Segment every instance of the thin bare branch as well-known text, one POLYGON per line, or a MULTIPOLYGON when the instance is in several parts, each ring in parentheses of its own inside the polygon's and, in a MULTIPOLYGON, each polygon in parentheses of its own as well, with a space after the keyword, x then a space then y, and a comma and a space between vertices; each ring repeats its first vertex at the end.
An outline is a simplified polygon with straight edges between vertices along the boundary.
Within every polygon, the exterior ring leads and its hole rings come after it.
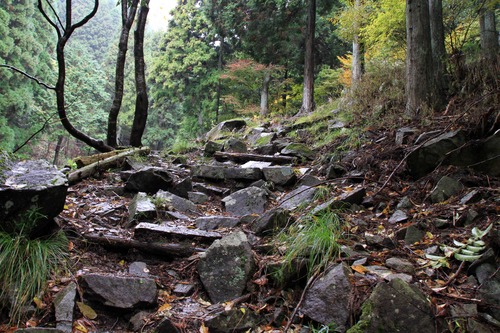
POLYGON ((12 152, 14 154, 24 147, 26 145, 38 134, 44 130, 49 122, 53 116, 49 116, 51 117, 47 118, 41 128, 34 133, 19 146, 12 152))
POLYGON ((79 22, 75 24, 70 26, 68 34, 68 38, 70 34, 71 35, 74 30, 86 24, 96 13, 98 9, 99 5, 99 0, 95 0, 94 7, 92 11, 79 22))
POLYGON ((42 15, 51 26, 53 26, 57 33, 59 39, 61 36, 61 32, 59 28, 55 22, 48 16, 44 9, 42 4, 42 0, 38 0, 38 8, 40 12, 42 15))
POLYGON ((35 77, 13 66, 5 64, 0 64, 0 67, 9 69, 11 70, 19 73, 34 81, 38 84, 46 88, 51 90, 55 90, 55 87, 51 86, 47 84, 35 77))
POLYGON ((64 32, 64 26, 59 16, 55 10, 52 4, 48 1, 46 1, 49 6, 51 9, 51 10, 57 19, 57 20, 59 24, 63 30, 64 32))

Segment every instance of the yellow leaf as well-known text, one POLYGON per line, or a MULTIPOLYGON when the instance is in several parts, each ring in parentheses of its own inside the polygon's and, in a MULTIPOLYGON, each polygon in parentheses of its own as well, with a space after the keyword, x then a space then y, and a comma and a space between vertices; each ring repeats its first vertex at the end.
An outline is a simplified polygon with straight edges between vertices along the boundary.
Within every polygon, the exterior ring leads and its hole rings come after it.
POLYGON ((91 320, 95 319, 97 317, 97 313, 89 306, 87 305, 82 302, 76 302, 79 309, 82 314, 87 318, 91 320))
POLYGON ((246 312, 245 308, 241 307, 243 308, 240 308, 240 310, 244 315, 246 312))
POLYGON ((233 308, 234 304, 233 302, 229 301, 227 302, 224 303, 225 308, 224 306, 225 311, 229 311, 233 308))
POLYGON ((119 261, 119 265, 122 266, 126 265, 125 264, 125 260, 121 259, 123 260, 119 261))
POLYGON ((172 307, 173 306, 169 303, 165 303, 161 306, 160 307, 157 312, 161 312, 170 310, 172 307))
POLYGON ((45 305, 41 299, 37 297, 35 297, 34 296, 33 301, 35 304, 37 309, 42 309, 46 306, 45 305))
POLYGON ((88 333, 88 329, 86 327, 79 323, 78 323, 73 327, 74 329, 74 331, 86 333, 88 333))
POLYGON ((355 271, 359 273, 364 275, 368 270, 367 268, 366 268, 362 265, 352 265, 351 268, 355 271))
POLYGON ((427 238, 429 239, 433 239, 434 237, 434 236, 431 232, 427 231, 426 234, 427 238))
POLYGON ((203 322, 199 330, 200 333, 209 333, 209 329, 206 327, 204 323, 203 322))

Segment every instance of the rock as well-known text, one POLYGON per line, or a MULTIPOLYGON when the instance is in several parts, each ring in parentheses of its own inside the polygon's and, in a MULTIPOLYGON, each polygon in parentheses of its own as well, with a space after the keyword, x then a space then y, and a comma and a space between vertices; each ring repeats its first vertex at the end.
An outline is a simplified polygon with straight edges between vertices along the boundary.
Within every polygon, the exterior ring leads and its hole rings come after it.
POLYGON ((272 162, 256 161, 249 161, 242 165, 241 164, 241 168, 258 168, 262 170, 263 168, 271 166, 272 162))
POLYGON ((76 293, 76 287, 77 289, 76 283, 72 282, 62 290, 58 292, 54 299, 53 305, 55 310, 56 328, 61 331, 67 333, 71 333, 72 331, 74 309, 76 293))
POLYGON ((18 329, 13 332, 17 333, 66 333, 66 332, 56 328, 36 327, 29 327, 31 328, 26 328, 18 329))
POLYGON ((68 186, 67 178, 62 172, 58 171, 56 167, 43 160, 24 161, 15 163, 4 159, 2 170, 0 168, 0 230, 7 232, 13 232, 16 228, 15 221, 29 210, 37 209, 37 212, 46 217, 40 219, 37 225, 33 226, 31 232, 31 236, 41 236, 51 232, 58 226, 53 220, 64 208, 68 186))
POLYGON ((384 277, 384 280, 389 281, 391 281, 395 279, 399 279, 407 283, 411 283, 413 280, 413 279, 412 275, 407 274, 403 273, 396 273, 394 274, 392 273, 384 277))
POLYGON ((84 297, 91 301, 95 301, 103 305, 124 310, 131 310, 135 308, 148 307, 156 305, 157 289, 154 279, 148 278, 111 276, 98 274, 86 274, 81 277, 84 284, 84 297))
POLYGON ((227 212, 236 216, 241 216, 253 214, 260 214, 264 212, 266 207, 267 201, 267 192, 260 188, 251 186, 238 191, 222 199, 224 205, 227 212))
POLYGON ((166 170, 156 167, 147 167, 132 173, 128 175, 125 186, 125 190, 131 192, 144 192, 150 194, 155 194, 159 189, 166 190, 172 188, 174 181, 173 176, 166 170))
POLYGON ((359 187, 353 190, 343 193, 339 196, 331 199, 324 203, 314 208, 311 213, 315 215, 322 213, 325 211, 330 210, 340 209, 349 207, 353 205, 357 205, 361 204, 366 194, 366 189, 362 187, 359 187))
POLYGON ((193 190, 192 181, 191 177, 186 177, 186 178, 175 180, 171 188, 167 189, 168 191, 169 192, 179 196, 186 199, 188 198, 188 193, 192 191, 193 190))
POLYGON ((195 221, 197 228, 204 230, 213 230, 219 228, 232 228, 238 225, 240 221, 239 218, 223 216, 207 216, 203 217, 198 217, 195 221))
POLYGON ((210 130, 206 135, 207 140, 215 140, 223 138, 228 133, 226 132, 231 132, 240 130, 246 127, 246 121, 242 119, 233 119, 231 120, 223 121, 210 130))
POLYGON ((259 326, 261 318, 257 315, 251 309, 244 307, 240 307, 236 308, 233 308, 228 311, 223 312, 210 319, 205 322, 206 326, 210 329, 210 332, 221 333, 244 332, 248 332, 255 328, 259 326))
POLYGON ((307 175, 302 176, 298 181, 298 186, 306 186, 313 187, 321 184, 321 180, 311 175, 305 174, 307 175))
MULTIPOLYGON (((497 273, 494 265, 487 263, 482 265, 476 269, 476 275, 481 286, 479 290, 479 297, 484 305, 484 308, 481 308, 481 312, 485 312, 490 315, 498 321, 500 321, 500 277, 497 273)), ((498 265, 495 266, 498 268, 498 265)))
POLYGON ((153 332, 164 333, 178 333, 180 332, 177 328, 172 322, 169 318, 163 318, 153 332))
POLYGON ((254 147, 254 152, 261 155, 273 155, 279 151, 280 150, 278 145, 273 143, 269 144, 268 144, 256 147, 255 149, 254 147))
POLYGON ((265 181, 272 181, 275 185, 282 185, 284 186, 292 184, 297 178, 295 173, 292 167, 284 166, 275 166, 273 167, 266 167, 262 169, 265 181))
POLYGON ((413 207, 413 205, 410 199, 406 196, 405 195, 399 202, 396 207, 397 210, 402 210, 409 209, 413 207))
POLYGON ((261 179, 263 177, 262 172, 259 168, 239 168, 218 166, 204 165, 194 166, 191 170, 191 174, 193 178, 210 179, 210 180, 221 181, 228 179, 237 180, 242 180, 253 181, 261 179))
POLYGON ((432 191, 430 195, 430 198, 433 203, 437 203, 445 201, 450 197, 458 195, 463 188, 463 185, 459 182, 449 177, 445 176, 439 180, 437 184, 432 191))
POLYGON ((460 201, 460 205, 461 203, 462 205, 475 203, 481 200, 482 196, 480 192, 477 190, 472 190, 464 196, 462 198, 460 201))
POLYGON ((280 207, 276 207, 268 211, 249 225, 249 229, 258 235, 273 233, 277 231, 279 232, 282 228, 291 223, 291 216, 289 211, 280 207))
POLYGON ((395 279, 387 283, 379 283, 374 289, 371 295, 368 299, 362 306, 362 313, 359 322, 347 331, 348 333, 367 332, 395 332, 416 333, 441 331, 434 318, 429 302, 424 294, 416 287, 405 282, 400 279, 395 279))
POLYGON ((231 234, 221 239, 214 242, 207 250, 204 257, 200 261, 198 265, 198 271, 202 282, 212 302, 225 302, 241 296, 246 287, 247 281, 251 278, 254 267, 253 253, 246 236, 243 232, 239 231, 231 234))
POLYGON ((212 157, 215 153, 216 152, 222 151, 224 146, 222 144, 212 141, 208 141, 205 146, 204 151, 204 156, 207 157, 212 157))
POLYGON ((386 248, 394 248, 394 242, 388 237, 376 234, 372 234, 367 232, 364 234, 367 245, 372 246, 386 248))
POLYGON ((226 152, 241 153, 246 153, 248 150, 246 144, 242 141, 234 138, 229 138, 224 144, 224 148, 222 149, 226 152))
POLYGON ((403 128, 399 128, 396 132, 395 141, 396 145, 401 145, 404 143, 405 143, 407 135, 417 133, 419 129, 404 127, 403 128))
POLYGON ((217 187, 218 186, 209 185, 201 183, 194 183, 193 185, 193 189, 200 192, 204 193, 209 196, 214 196, 212 195, 219 196, 226 196, 230 194, 231 190, 227 188, 217 187))
POLYGON ((413 224, 402 230, 405 230, 404 240, 405 244, 410 245, 411 245, 422 240, 425 234, 425 231, 423 230, 418 226, 414 224, 413 224))
POLYGON ((317 188, 303 185, 285 195, 279 202, 279 207, 289 210, 293 210, 302 205, 307 205, 312 201, 317 190, 317 188))
POLYGON ((302 306, 301 311, 309 317, 314 320, 325 325, 335 323, 335 331, 344 332, 348 323, 350 312, 350 305, 351 293, 353 288, 349 280, 350 270, 345 264, 340 264, 335 266, 322 277, 316 280, 306 292, 302 306))
POLYGON ((149 271, 147 267, 147 264, 143 262, 134 262, 129 265, 128 272, 130 275, 138 277, 149 277, 149 271))
POLYGON ((392 224, 399 223, 403 223, 407 221, 408 219, 408 217, 404 211, 400 210, 396 210, 388 220, 388 222, 392 224))
POLYGON ((143 192, 138 192, 133 198, 129 204, 128 213, 129 211, 129 221, 145 219, 147 220, 154 219, 157 214, 156 208, 151 199, 147 194, 143 192))
POLYGON ((395 257, 393 257, 387 259, 385 264, 386 266, 395 270, 398 272, 406 273, 411 275, 415 275, 415 270, 414 265, 410 262, 408 260, 395 257))
POLYGON ((137 225, 134 230, 134 238, 139 239, 151 239, 151 237, 169 237, 177 239, 195 239, 199 242, 211 242, 215 239, 221 238, 221 233, 213 232, 190 228, 180 225, 169 225, 165 223, 160 225, 152 223, 148 223, 142 222, 137 225))
POLYGON ((144 326, 146 322, 147 318, 150 314, 149 312, 143 311, 139 311, 139 312, 132 316, 129 321, 129 325, 133 332, 139 332, 144 326))
POLYGON ((156 200, 159 201, 170 210, 174 210, 186 213, 193 213, 198 211, 196 205, 190 201, 186 199, 180 197, 172 193, 160 190, 155 195, 156 200))
POLYGON ((435 169, 444 159, 447 154, 465 144, 466 140, 464 133, 460 131, 454 131, 452 132, 445 133, 425 143, 422 147, 418 148, 411 153, 409 155, 407 159, 407 166, 412 176, 416 178, 420 178, 435 169))
POLYGON ((209 200, 209 196, 206 194, 202 192, 195 192, 192 191, 188 192, 188 199, 192 202, 196 204, 202 204, 208 201, 209 200))
POLYGON ((281 150, 281 154, 289 156, 293 156, 306 160, 314 160, 316 156, 316 153, 308 148, 306 145, 299 143, 291 143, 281 150))
POLYGON ((173 292, 174 293, 178 295, 184 296, 188 296, 192 294, 194 290, 194 285, 190 284, 187 284, 179 283, 175 285, 173 292))

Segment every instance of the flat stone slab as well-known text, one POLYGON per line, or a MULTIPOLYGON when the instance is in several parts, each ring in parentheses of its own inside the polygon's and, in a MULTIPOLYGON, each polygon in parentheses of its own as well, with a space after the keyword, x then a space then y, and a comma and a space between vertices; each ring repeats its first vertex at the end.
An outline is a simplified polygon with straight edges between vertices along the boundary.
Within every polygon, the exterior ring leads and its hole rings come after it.
POLYGON ((219 166, 203 165, 194 166, 191 170, 191 176, 194 178, 208 179, 217 181, 230 180, 244 180, 253 181, 258 180, 263 178, 262 172, 260 168, 247 168, 231 167, 219 166))
POLYGON ((213 230, 219 228, 232 228, 238 225, 240 221, 239 218, 224 216, 206 216, 202 217, 198 217, 195 221, 197 228, 204 230, 213 230))
POLYGON ((159 236, 163 236, 167 235, 178 238, 186 238, 190 239, 195 238, 201 238, 211 240, 218 239, 222 237, 220 233, 207 231, 196 229, 192 229, 182 226, 176 226, 165 224, 158 225, 160 224, 148 223, 144 222, 137 225, 134 230, 134 237, 140 237, 153 234, 157 234, 159 236))
POLYGON ((179 211, 185 213, 194 213, 198 211, 196 205, 192 202, 188 200, 167 191, 160 190, 156 193, 155 198, 161 200, 163 205, 170 210, 179 211))
POLYGON ((264 212, 266 207, 267 201, 267 191, 257 187, 252 186, 247 188, 240 190, 222 199, 224 205, 227 212, 236 216, 241 216, 253 214, 260 214, 264 212))
POLYGON ((309 186, 303 185, 290 192, 282 198, 279 202, 279 207, 289 210, 293 210, 300 206, 300 205, 307 204, 311 202, 318 188, 309 186))

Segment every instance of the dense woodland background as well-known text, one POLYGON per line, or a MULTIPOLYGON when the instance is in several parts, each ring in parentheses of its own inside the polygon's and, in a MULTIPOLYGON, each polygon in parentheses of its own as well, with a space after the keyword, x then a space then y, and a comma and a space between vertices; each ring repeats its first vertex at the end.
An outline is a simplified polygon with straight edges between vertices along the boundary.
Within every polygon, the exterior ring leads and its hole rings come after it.
MULTIPOLYGON (((147 26, 144 47, 149 104, 147 125, 141 143, 156 149, 189 144, 217 122, 237 116, 283 117, 295 115, 303 106, 304 65, 307 55, 308 8, 315 10, 314 71, 314 99, 316 107, 343 108, 362 126, 373 125, 374 119, 388 126, 403 125, 405 115, 425 121, 431 113, 445 111, 474 100, 492 108, 498 107, 498 33, 495 25, 500 13, 498 0, 442 0, 442 16, 434 17, 437 9, 430 11, 430 25, 442 22, 444 49, 437 59, 442 66, 436 85, 417 79, 416 85, 430 88, 432 101, 427 108, 408 111, 408 75, 407 71, 410 52, 407 45, 406 6, 441 6, 441 1, 365 0, 257 0, 239 1, 217 0, 179 0, 167 29, 147 26)), ((101 0, 96 15, 85 25, 75 30, 66 47, 66 106, 68 118, 80 131, 105 142, 108 116, 115 94, 115 70, 122 20, 121 5, 114 0, 101 0)), ((28 77, 6 68, 0 68, 0 149, 13 151, 36 133, 29 143, 16 153, 22 157, 45 158, 64 165, 70 157, 91 152, 89 147, 66 133, 59 121, 54 93, 28 77)), ((52 86, 57 80, 56 33, 37 9, 37 1, 21 0, 0 0, 0 63, 15 67, 52 86)), ((124 75, 124 96, 118 119, 117 137, 119 145, 128 145, 136 104, 134 77, 133 38, 129 39, 124 75)), ((94 1, 74 0, 72 4, 74 21, 79 20, 92 10, 94 1)), ((42 1, 63 19, 68 0, 42 1)), ((434 59, 424 59, 421 45, 417 44, 416 59, 421 59, 434 76, 432 61, 436 61, 436 53, 433 47, 434 59)))

